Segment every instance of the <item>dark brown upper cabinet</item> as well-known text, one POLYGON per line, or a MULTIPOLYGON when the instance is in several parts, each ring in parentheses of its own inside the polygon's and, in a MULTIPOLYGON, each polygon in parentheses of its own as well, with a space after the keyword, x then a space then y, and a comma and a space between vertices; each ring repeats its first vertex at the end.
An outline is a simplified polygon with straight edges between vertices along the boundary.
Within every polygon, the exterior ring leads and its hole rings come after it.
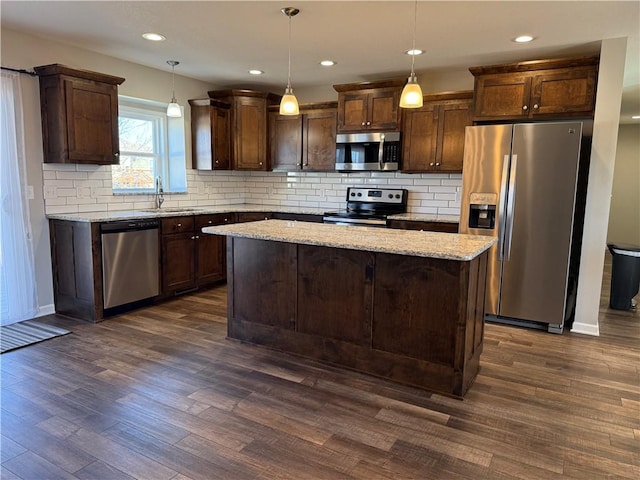
POLYGON ((231 107, 231 168, 235 170, 249 170, 266 171, 271 168, 268 161, 267 124, 267 106, 279 104, 281 97, 272 93, 250 90, 222 90, 208 92, 209 97, 228 103, 231 107))
POLYGON ((332 85, 338 93, 338 122, 337 129, 338 133, 347 132, 372 131, 378 130, 393 131, 399 131, 401 124, 401 110, 399 106, 400 94, 407 79, 397 79, 384 81, 332 85))
POLYGON ((422 172, 462 172, 465 128, 472 124, 472 91, 464 91, 429 95, 424 96, 423 107, 415 109, 407 109, 403 115, 403 123, 402 136, 403 142, 402 171, 415 173, 422 172))
POLYGON ((194 99, 189 101, 191 112, 192 156, 192 168, 199 170, 227 170, 231 168, 231 108, 230 104, 214 99, 194 99))
POLYGON ((594 112, 599 60, 598 56, 534 61, 482 67, 473 67, 469 69, 475 78, 475 94, 474 121, 490 121, 532 119, 547 119, 569 117, 593 117, 594 112))
POLYGON ((117 86, 124 82, 124 78, 84 70, 74 69, 58 64, 34 67, 39 78, 43 140, 44 163, 71 163, 105 165, 119 163, 118 100, 117 86))
POLYGON ((300 114, 295 116, 288 116, 280 115, 275 106, 270 109, 269 116, 270 158, 272 169, 276 171, 331 171, 335 170, 336 146, 337 106, 335 102, 319 104, 300 105, 300 114))

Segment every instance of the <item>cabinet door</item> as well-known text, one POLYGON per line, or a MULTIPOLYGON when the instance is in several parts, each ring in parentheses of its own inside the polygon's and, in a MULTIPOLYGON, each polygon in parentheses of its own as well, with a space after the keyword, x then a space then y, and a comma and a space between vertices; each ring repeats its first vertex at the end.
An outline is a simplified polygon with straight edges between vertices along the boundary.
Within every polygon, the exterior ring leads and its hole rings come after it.
POLYGON ((311 171, 335 171, 337 113, 334 109, 324 112, 317 112, 305 114, 303 120, 303 142, 302 157, 303 169, 311 171))
POLYGON ((423 107, 405 112, 403 123, 403 147, 402 170, 412 172, 427 171, 435 169, 436 148, 438 128, 437 107, 437 103, 425 103, 423 107))
POLYGON ((65 93, 68 146, 69 150, 68 157, 70 162, 96 164, 117 164, 119 160, 118 110, 117 87, 113 85, 81 80, 64 80, 65 93))
POLYGON ((266 148, 267 143, 266 134, 266 100, 262 98, 250 97, 235 97, 234 120, 235 134, 234 143, 234 168, 238 170, 268 170, 266 148))
POLYGON ((373 254, 369 252, 312 246, 298 245, 298 305, 297 332, 369 346, 371 341, 371 315, 373 288, 373 254))
POLYGON ((592 116, 595 108, 595 94, 597 75, 595 67, 591 68, 576 68, 536 75, 533 79, 531 99, 531 115, 568 114, 572 115, 581 114, 592 116))
POLYGON ((212 168, 215 170, 225 170, 230 169, 231 161, 231 136, 230 113, 229 109, 217 108, 211 108, 210 115, 211 115, 212 133, 213 136, 211 144, 213 163, 212 168))
POLYGON ((525 74, 512 74, 490 75, 476 77, 475 104, 474 117, 501 118, 526 118, 529 114, 529 104, 531 89, 531 77, 525 74))
POLYGON ((436 155, 436 165, 439 171, 456 172, 462 172, 464 153, 464 144, 465 128, 472 124, 470 106, 471 108, 471 100, 458 103, 447 103, 439 106, 438 119, 438 145, 436 155))
POLYGON ((165 294, 190 289, 195 287, 196 262, 195 236, 193 232, 162 236, 162 263, 163 291, 165 294))
POLYGON ((369 95, 368 102, 368 112, 367 125, 369 129, 392 130, 397 130, 400 125, 400 113, 399 102, 401 90, 394 88, 392 89, 381 89, 372 91, 369 95))
POLYGON ((197 275, 196 282, 198 286, 206 285, 226 278, 226 236, 210 234, 201 232, 203 227, 233 223, 233 220, 229 214, 215 214, 213 215, 206 215, 196 216, 195 221, 195 234, 197 242, 197 275))
POLYGON ((338 131, 359 131, 366 128, 368 99, 368 95, 361 93, 339 94, 338 104, 338 131))
POLYGON ((274 112, 269 115, 270 139, 270 160, 273 171, 293 171, 302 169, 302 143, 303 115, 289 116, 285 116, 274 112))

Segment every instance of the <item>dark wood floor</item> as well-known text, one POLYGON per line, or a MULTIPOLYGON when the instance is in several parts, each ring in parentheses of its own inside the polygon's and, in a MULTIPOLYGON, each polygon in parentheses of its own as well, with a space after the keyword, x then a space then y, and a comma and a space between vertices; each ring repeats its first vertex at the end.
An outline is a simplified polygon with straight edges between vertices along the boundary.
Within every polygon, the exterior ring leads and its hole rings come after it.
POLYGON ((225 287, 180 298, 91 325, 53 316, 46 320, 73 330, 72 334, 1 355, 2 376, 1 479, 250 479, 635 479, 640 478, 640 319, 638 313, 608 311, 607 302, 609 272, 605 270, 600 338, 573 334, 556 335, 501 325, 487 325, 480 374, 463 402, 256 347, 225 340, 225 287))

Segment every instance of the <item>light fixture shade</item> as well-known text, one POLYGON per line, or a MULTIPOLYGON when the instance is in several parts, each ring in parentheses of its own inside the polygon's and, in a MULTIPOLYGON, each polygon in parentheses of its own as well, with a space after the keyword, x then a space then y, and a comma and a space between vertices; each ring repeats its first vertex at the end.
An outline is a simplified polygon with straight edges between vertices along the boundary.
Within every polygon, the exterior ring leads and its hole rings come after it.
POLYGON ((169 117, 181 117, 182 113, 180 105, 177 103, 175 98, 172 98, 172 102, 168 104, 166 115, 169 117))
POLYGON ((414 73, 408 78, 408 82, 403 89, 400 99, 400 107, 405 108, 419 108, 423 106, 423 94, 420 86, 417 82, 417 78, 414 73))
POLYGON ((297 99, 293 93, 293 90, 288 87, 285 89, 285 93, 281 100, 279 113, 282 115, 299 115, 299 107, 297 99))

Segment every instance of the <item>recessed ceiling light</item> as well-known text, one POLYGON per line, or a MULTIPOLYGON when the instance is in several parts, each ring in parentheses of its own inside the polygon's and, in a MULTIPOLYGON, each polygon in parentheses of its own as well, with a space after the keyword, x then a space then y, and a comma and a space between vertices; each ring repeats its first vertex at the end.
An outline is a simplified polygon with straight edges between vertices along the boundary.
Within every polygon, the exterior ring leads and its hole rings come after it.
POLYGON ((635 115, 631 117, 632 119, 636 120, 640 119, 640 115, 635 115))
POLYGON ((525 43, 530 42, 534 40, 534 37, 533 37, 529 35, 521 35, 523 36, 519 36, 513 39, 514 42, 519 43, 525 43))
POLYGON ((250 69, 248 72, 249 74, 254 75, 260 75, 264 74, 264 71, 257 69, 250 69))
POLYGON ((336 65, 336 62, 332 60, 323 60, 319 63, 323 66, 332 66, 336 65))
POLYGON ((146 33, 142 34, 142 37, 147 40, 154 41, 162 41, 166 40, 166 37, 160 34, 155 33, 151 32, 146 33))
POLYGON ((424 52, 423 50, 419 49, 411 49, 404 52, 405 54, 414 56, 423 54, 424 52))

